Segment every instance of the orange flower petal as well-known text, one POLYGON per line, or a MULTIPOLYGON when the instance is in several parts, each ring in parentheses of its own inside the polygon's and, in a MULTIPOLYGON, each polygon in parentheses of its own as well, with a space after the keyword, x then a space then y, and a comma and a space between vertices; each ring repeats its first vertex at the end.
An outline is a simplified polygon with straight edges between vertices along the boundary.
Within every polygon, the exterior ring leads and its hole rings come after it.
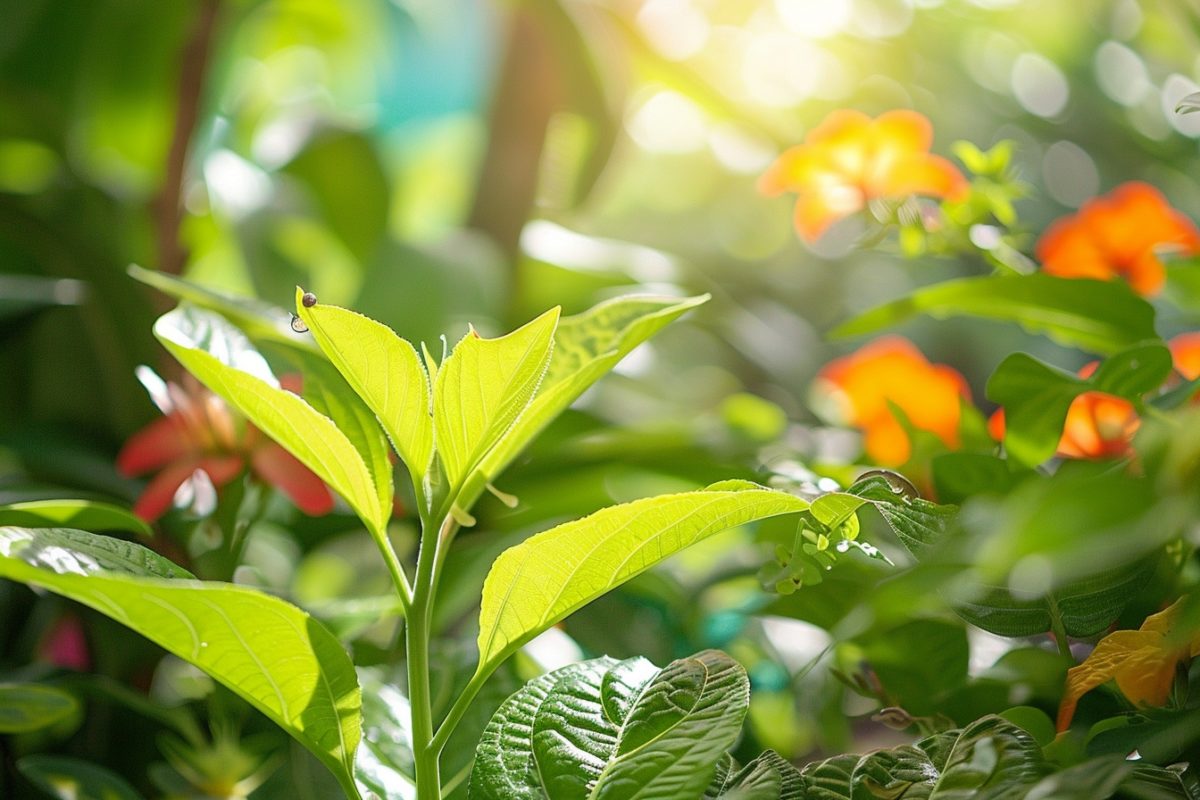
POLYGON ((1200 377, 1200 331, 1178 335, 1169 342, 1169 346, 1176 371, 1188 380, 1194 380, 1200 377))
POLYGON ((330 512, 334 504, 333 498, 327 486, 315 474, 279 445, 272 442, 259 447, 252 455, 252 469, 264 480, 284 492, 301 511, 312 516, 319 516, 330 512))
POLYGON ((198 465, 199 459, 178 461, 160 472, 152 479, 136 502, 133 508, 134 514, 149 523, 155 522, 171 507, 177 490, 192 474, 198 465))
POLYGON ((179 418, 174 415, 157 418, 129 438, 118 455, 117 460, 117 468, 123 474, 130 477, 142 475, 188 455, 191 450, 191 445, 179 418))
POLYGON ((864 199, 862 193, 854 187, 843 184, 831 184, 820 188, 800 194, 795 208, 794 221, 796 230, 805 241, 812 242, 819 238, 833 223, 864 208, 864 199))

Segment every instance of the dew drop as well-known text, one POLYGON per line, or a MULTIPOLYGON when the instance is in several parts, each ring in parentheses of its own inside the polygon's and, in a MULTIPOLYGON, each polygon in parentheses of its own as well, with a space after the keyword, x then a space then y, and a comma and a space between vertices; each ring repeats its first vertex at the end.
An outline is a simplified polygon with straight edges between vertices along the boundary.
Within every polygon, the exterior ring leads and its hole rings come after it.
POLYGON ((302 295, 301 303, 306 308, 310 308, 316 305, 318 301, 316 295, 311 292, 307 292, 302 295))
POLYGON ((293 331, 297 333, 303 333, 308 331, 309 329, 305 322, 297 315, 293 314, 291 318, 290 326, 293 331))

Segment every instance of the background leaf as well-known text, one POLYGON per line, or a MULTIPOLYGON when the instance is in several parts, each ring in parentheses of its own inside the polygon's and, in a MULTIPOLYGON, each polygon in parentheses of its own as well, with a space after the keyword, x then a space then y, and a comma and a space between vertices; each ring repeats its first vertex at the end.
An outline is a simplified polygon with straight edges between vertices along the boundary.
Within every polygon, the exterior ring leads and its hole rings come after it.
POLYGON ((1042 334, 1060 344, 1103 354, 1112 353, 1146 340, 1156 338, 1153 307, 1132 292, 1124 282, 1061 278, 1036 273, 1027 275, 957 279, 921 289, 903 298, 880 306, 839 325, 830 334, 835 337, 849 337, 873 333, 896 325, 922 313, 941 320, 958 315, 1014 322, 1030 332, 1042 334))
POLYGON ((142 796, 123 778, 107 769, 75 758, 39 754, 23 757, 17 764, 18 769, 31 783, 58 800, 142 800, 142 796))
POLYGON ((79 705, 72 695, 54 687, 31 683, 0 683, 0 734, 16 734, 27 733, 53 726, 79 712, 79 705))
POLYGON ((98 531, 130 531, 145 537, 152 536, 152 531, 148 525, 129 510, 107 503, 78 499, 57 499, 21 502, 0 506, 0 525, 8 525, 30 527, 65 527, 98 531))

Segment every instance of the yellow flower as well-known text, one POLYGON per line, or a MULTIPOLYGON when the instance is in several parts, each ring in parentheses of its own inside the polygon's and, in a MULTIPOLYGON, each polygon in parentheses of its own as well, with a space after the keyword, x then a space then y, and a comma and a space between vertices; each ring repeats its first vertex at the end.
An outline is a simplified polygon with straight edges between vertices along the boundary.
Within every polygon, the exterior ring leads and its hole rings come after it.
POLYGON ((1168 700, 1178 664, 1200 653, 1200 631, 1182 631, 1178 629, 1178 617, 1182 600, 1164 610, 1147 618, 1138 631, 1127 630, 1117 631, 1103 638, 1083 662, 1069 670, 1058 716, 1058 731, 1065 731, 1069 726, 1080 698, 1090 690, 1113 680, 1124 696, 1134 704, 1148 706, 1163 706, 1168 700))

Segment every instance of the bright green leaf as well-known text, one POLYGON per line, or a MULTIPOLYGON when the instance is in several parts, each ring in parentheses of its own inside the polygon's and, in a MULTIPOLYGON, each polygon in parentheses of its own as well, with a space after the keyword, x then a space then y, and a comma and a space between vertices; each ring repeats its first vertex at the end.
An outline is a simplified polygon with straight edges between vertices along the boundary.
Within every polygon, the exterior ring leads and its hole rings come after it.
POLYGON ((763 518, 806 510, 809 503, 793 495, 771 490, 743 481, 726 481, 699 491, 653 497, 604 509, 592 515, 545 531, 504 552, 494 563, 484 585, 480 618, 479 649, 479 673, 487 673, 528 640, 608 591, 690 545, 722 530, 763 518))
POLYGON ((50 727, 71 717, 78 712, 79 706, 74 697, 68 693, 50 686, 30 683, 0 683, 0 734, 16 734, 27 733, 50 727))
POLYGON ((360 736, 360 693, 352 665, 341 644, 309 615, 288 603, 248 588, 222 583, 164 579, 163 560, 136 544, 120 542, 126 549, 120 558, 109 559, 105 538, 80 532, 31 530, 22 538, 18 529, 8 529, 4 541, 22 543, 0 555, 0 576, 49 590, 101 612, 211 675, 294 736, 331 769, 350 796, 357 797, 352 778, 354 755, 360 736), (39 547, 48 532, 56 536, 52 547, 39 547), (142 549, 142 570, 132 548, 142 549))
POLYGON ((682 299, 651 296, 620 297, 601 303, 581 314, 561 319, 555 333, 555 343, 549 366, 536 395, 505 436, 484 458, 460 496, 464 507, 469 508, 487 484, 495 480, 513 459, 557 417, 631 351, 678 317, 707 301, 708 295, 682 299))
POLYGON ((44 500, 21 502, 0 506, 0 525, 12 525, 30 527, 68 527, 97 531, 131 531, 148 538, 152 533, 150 527, 142 520, 127 510, 107 503, 78 499, 44 500))
POLYGON ((508 432, 534 396, 549 364, 559 313, 557 307, 508 335, 493 339, 483 339, 472 329, 458 344, 438 369, 434 392, 434 425, 437 451, 450 485, 458 489, 484 457, 508 432))
POLYGON ((154 326, 155 334, 180 362, 203 383, 289 451, 343 497, 375 533, 384 529, 391 509, 382 505, 374 480, 361 454, 336 424, 299 397, 278 387, 265 362, 238 331, 217 315, 196 309, 181 308, 163 315, 154 326))
POLYGON ((921 289, 908 296, 873 309, 838 326, 830 335, 840 338, 870 334, 896 325, 922 313, 941 320, 958 315, 1014 322, 1032 333, 1043 334, 1061 344, 1103 354, 1115 352, 1143 341, 1156 338, 1153 307, 1135 294, 1124 282, 1062 278, 1037 273, 1025 275, 958 279, 921 289))
POLYGON ((153 551, 139 544, 119 539, 66 528, 28 528, 7 526, 0 528, 0 556, 18 559, 32 566, 62 572, 86 574, 94 570, 139 576, 172 579, 193 577, 190 573, 153 551))
POLYGON ((419 484, 428 469, 433 447, 433 427, 430 412, 430 392, 425 370, 414 347, 384 325, 352 311, 319 303, 306 309, 301 301, 303 292, 297 288, 297 311, 326 355, 379 419, 397 452, 419 484))
POLYGON ((40 789, 58 800, 142 800, 142 796, 123 778, 107 769, 75 758, 39 754, 23 757, 16 765, 23 776, 40 789))

